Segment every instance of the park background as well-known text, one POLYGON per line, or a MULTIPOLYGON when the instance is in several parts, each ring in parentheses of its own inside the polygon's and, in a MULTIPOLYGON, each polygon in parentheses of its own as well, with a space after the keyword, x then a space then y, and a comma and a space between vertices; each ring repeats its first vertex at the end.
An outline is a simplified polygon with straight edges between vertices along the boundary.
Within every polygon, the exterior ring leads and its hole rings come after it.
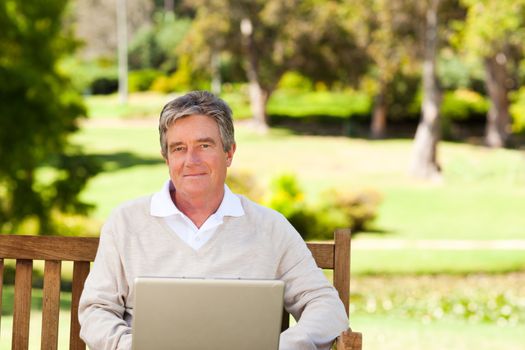
MULTIPOLYGON (((253 1, 199 0, 188 2, 172 0, 68 0, 28 1, 4 0, 0 7, 0 234, 96 235, 112 209, 123 201, 157 191, 169 174, 159 153, 157 119, 163 104, 191 89, 208 89, 223 97, 233 108, 238 146, 228 181, 234 190, 284 213, 307 240, 328 240, 336 227, 353 227, 350 326, 363 334, 365 349, 522 349, 525 342, 525 103, 525 0, 331 1, 327 0, 253 1)), ((9 348, 13 270, 8 263, 3 294, 0 348, 9 348)), ((38 328, 41 281, 36 270, 32 326, 38 328)), ((67 305, 68 285, 63 290, 67 305)))

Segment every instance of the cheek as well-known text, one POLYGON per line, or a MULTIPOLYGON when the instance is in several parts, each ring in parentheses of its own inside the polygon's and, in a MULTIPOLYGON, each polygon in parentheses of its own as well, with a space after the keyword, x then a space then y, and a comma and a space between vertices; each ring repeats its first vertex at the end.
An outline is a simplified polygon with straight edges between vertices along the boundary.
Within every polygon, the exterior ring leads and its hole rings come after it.
POLYGON ((181 165, 181 161, 173 157, 167 159, 166 163, 168 167, 170 172, 175 172, 181 165))

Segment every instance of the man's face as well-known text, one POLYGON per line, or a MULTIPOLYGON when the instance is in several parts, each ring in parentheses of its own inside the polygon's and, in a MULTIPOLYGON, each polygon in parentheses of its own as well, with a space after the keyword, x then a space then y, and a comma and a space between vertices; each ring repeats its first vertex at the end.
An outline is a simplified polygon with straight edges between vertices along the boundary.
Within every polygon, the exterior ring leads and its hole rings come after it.
POLYGON ((227 169, 231 164, 235 148, 234 144, 228 153, 223 150, 223 145, 220 137, 219 128, 215 120, 210 117, 202 115, 193 115, 176 120, 168 129, 166 133, 167 151, 167 157, 166 162, 169 168, 170 177, 176 190, 176 197, 189 199, 201 196, 218 196, 223 194, 224 183, 227 169))

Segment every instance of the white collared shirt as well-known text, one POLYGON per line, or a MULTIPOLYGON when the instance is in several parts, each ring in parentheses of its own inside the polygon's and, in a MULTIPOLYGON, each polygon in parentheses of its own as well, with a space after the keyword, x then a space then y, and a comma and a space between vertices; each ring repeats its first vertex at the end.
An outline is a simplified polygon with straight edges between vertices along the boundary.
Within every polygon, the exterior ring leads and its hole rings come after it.
POLYGON ((223 223, 223 217, 228 216, 239 217, 245 214, 239 198, 233 194, 226 184, 224 187, 224 197, 217 211, 208 218, 199 229, 184 213, 179 210, 173 202, 170 195, 170 191, 173 187, 171 180, 167 180, 161 190, 153 195, 150 208, 150 215, 158 217, 162 217, 175 234, 193 249, 197 250, 203 246, 216 232, 218 227, 223 223))

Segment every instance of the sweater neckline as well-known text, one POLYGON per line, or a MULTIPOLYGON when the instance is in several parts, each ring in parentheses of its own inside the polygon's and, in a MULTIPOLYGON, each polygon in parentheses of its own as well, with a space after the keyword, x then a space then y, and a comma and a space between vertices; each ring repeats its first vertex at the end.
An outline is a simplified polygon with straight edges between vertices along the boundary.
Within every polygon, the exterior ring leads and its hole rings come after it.
POLYGON ((207 250, 209 250, 209 247, 214 245, 215 241, 217 241, 222 235, 223 237, 224 227, 227 223, 229 221, 227 217, 225 217, 223 223, 217 227, 216 231, 210 239, 203 245, 198 249, 193 248, 184 241, 171 229, 166 221, 161 217, 154 217, 150 217, 162 228, 164 232, 168 234, 172 239, 177 241, 179 246, 183 246, 186 250, 190 251, 195 255, 202 255, 207 250))

